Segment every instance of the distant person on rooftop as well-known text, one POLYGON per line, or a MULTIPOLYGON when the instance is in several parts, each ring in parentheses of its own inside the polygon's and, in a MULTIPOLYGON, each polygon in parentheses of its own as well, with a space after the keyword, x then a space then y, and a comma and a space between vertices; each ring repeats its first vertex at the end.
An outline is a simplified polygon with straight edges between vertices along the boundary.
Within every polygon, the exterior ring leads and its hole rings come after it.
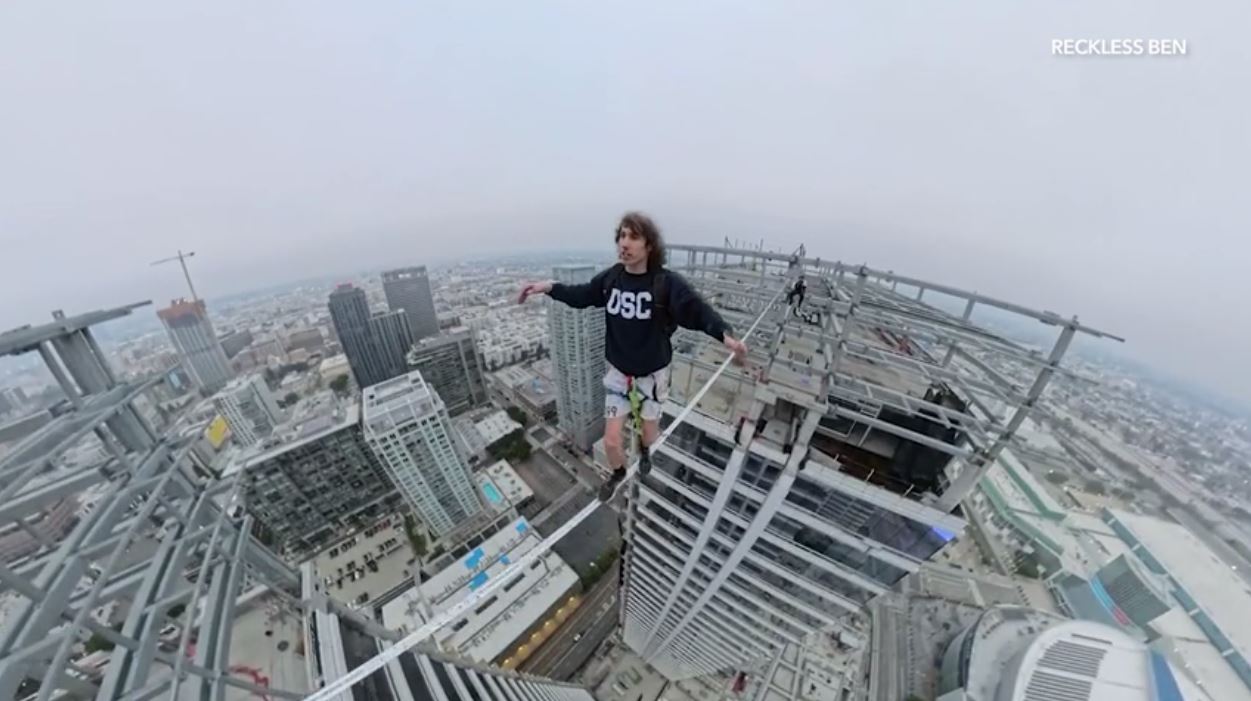
POLYGON ((548 281, 529 283, 520 291, 519 304, 533 294, 545 294, 574 308, 603 307, 606 313, 605 354, 609 365, 603 381, 605 389, 605 447, 613 476, 601 487, 600 498, 606 502, 625 475, 626 456, 623 441, 623 427, 630 411, 628 394, 633 386, 644 396, 640 414, 643 420, 641 472, 649 468, 646 448, 657 439, 663 404, 668 395, 672 354, 671 336, 678 326, 704 332, 733 352, 736 362, 742 363, 748 350, 743 342, 731 336, 731 328, 680 275, 664 268, 665 250, 661 233, 650 217, 634 211, 623 216, 614 234, 620 262, 597 274, 588 284, 568 285, 548 281))
POLYGON ((795 316, 800 316, 800 309, 803 303, 806 290, 806 284, 802 272, 792 287, 787 294, 787 304, 793 306, 793 311, 795 316))

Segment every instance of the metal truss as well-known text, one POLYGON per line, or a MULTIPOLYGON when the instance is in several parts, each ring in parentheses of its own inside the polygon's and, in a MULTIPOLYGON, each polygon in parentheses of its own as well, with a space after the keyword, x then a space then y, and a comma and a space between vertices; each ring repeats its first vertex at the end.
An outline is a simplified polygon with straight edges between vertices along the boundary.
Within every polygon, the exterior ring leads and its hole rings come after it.
MULTIPOLYGON (((756 341, 756 347, 768 347, 767 368, 788 363, 775 352, 782 337, 815 338, 828 362, 824 372, 826 415, 849 420, 958 457, 950 473, 956 477, 940 494, 930 495, 938 509, 952 511, 980 480, 1028 416, 1046 414, 1039 401, 1050 379, 1058 374, 1070 374, 1060 364, 1075 334, 1123 341, 1118 337, 1049 311, 1040 311, 960 288, 857 265, 805 256, 803 248, 791 254, 730 247, 669 245, 670 266, 686 274, 706 296, 732 304, 722 312, 731 323, 743 321, 766 298, 801 274, 809 284, 803 308, 820 316, 820 323, 788 315, 776 325, 775 338, 756 341), (977 326, 970 319, 980 305, 1054 328, 1057 334, 1049 352, 1039 352, 977 326), (926 386, 948 388, 964 401, 965 409, 954 408, 873 379, 850 366, 849 362, 891 370, 926 386), (962 441, 954 445, 881 419, 884 408, 962 434, 962 441), (926 292, 942 294, 964 308, 959 317, 924 302, 926 292), (735 302, 745 304, 742 313, 732 308, 735 302), (911 298, 899 290, 914 290, 911 298)), ((716 343, 695 333, 683 336, 690 343, 716 343)), ((829 434, 829 428, 818 427, 818 434, 829 434)))
POLYGON ((47 425, 21 442, 0 461, 0 523, 17 523, 40 541, 38 551, 18 562, 0 566, 0 586, 17 598, 0 636, 0 697, 140 699, 188 697, 222 699, 228 687, 297 699, 301 694, 257 685, 229 672, 230 634, 236 603, 246 589, 267 588, 293 611, 302 610, 299 574, 249 535, 252 521, 234 503, 240 480, 206 482, 195 475, 186 457, 187 447, 162 432, 141 410, 139 400, 161 380, 117 381, 89 327, 128 314, 143 303, 68 318, 58 313, 52 323, 0 333, 0 356, 38 352, 66 395, 66 407, 47 425), (89 494, 95 505, 81 509, 76 523, 56 542, 30 528, 52 504, 89 494), (104 661, 84 664, 81 645, 93 636, 113 647, 104 661), (97 612, 117 603, 126 614, 112 627, 97 612), (96 458, 69 460, 70 454, 96 458))

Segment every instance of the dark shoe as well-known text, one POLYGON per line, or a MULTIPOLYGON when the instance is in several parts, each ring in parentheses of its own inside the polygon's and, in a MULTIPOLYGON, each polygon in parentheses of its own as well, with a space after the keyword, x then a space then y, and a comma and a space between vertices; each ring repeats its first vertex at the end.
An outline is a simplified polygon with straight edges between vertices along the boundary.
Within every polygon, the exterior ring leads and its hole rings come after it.
POLYGON ((650 451, 645 448, 642 451, 638 464, 638 474, 645 477, 650 471, 652 466, 651 464, 650 451))
POLYGON ((607 504, 612 498, 617 488, 624 479, 626 471, 624 467, 614 471, 608 480, 601 485, 598 496, 600 501, 607 504))

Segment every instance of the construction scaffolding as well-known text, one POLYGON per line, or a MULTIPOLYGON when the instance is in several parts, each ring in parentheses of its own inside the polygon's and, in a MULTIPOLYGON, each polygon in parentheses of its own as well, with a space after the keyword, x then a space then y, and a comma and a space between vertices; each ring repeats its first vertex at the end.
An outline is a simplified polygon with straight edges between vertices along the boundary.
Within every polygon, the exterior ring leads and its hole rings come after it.
MULTIPOLYGON (((0 524, 14 524, 41 538, 36 552, 14 563, 0 564, 0 585, 11 600, 0 639, 0 698, 224 698, 228 688, 298 699, 306 689, 291 692, 264 686, 230 669, 231 630, 238 607, 261 595, 299 619, 314 609, 302 598, 300 574, 250 536, 252 521, 237 500, 242 472, 227 480, 210 480, 196 475, 187 459, 188 446, 141 408, 144 397, 162 378, 119 381, 89 327, 130 314, 147 302, 70 317, 55 312, 52 323, 0 333, 0 357, 37 351, 67 397, 53 420, 0 457, 0 524), (51 504, 83 496, 78 520, 58 542, 44 537, 29 527, 51 504), (111 653, 82 655, 81 648, 88 642, 111 653), (112 626, 105 621, 120 603, 124 616, 112 626)), ((358 621, 380 637, 389 633, 323 596, 316 604, 358 621)))
POLYGON ((668 266, 685 274, 736 328, 752 324, 753 363, 748 371, 717 364, 725 352, 715 340, 688 330, 676 334, 666 441, 653 449, 653 472, 636 483, 626 524, 634 567, 627 565, 621 622, 625 642, 670 680, 738 671, 818 632, 845 630, 847 621, 864 612, 864 604, 932 556, 965 527, 960 505, 1032 413, 1075 333, 1106 335, 1060 316, 870 268, 808 258, 802 248, 789 255, 753 249, 674 246, 668 266), (1057 336, 1049 351, 1032 350, 977 326, 970 320, 979 304, 1054 326, 1057 336), (870 553, 887 569, 865 578, 838 549, 849 547, 870 553), (824 554, 812 551, 811 539, 842 543, 824 554), (947 297, 940 306, 923 302, 927 294, 947 297))

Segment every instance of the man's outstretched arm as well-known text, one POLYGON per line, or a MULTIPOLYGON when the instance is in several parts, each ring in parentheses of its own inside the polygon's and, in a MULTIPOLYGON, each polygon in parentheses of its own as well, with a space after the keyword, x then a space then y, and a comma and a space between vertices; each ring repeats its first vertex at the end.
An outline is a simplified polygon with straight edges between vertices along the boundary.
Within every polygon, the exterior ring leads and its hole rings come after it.
POLYGON ((669 297, 674 320, 682 327, 703 332, 723 344, 735 354, 736 362, 742 364, 747 352, 746 344, 732 336, 732 329, 716 311, 680 276, 675 273, 668 272, 670 279, 669 297))
POLYGON ((590 282, 584 284, 572 285, 549 281, 532 283, 527 284, 521 291, 518 302, 523 304, 529 296, 536 294, 547 294, 553 299, 574 308, 603 307, 606 303, 603 293, 603 279, 607 272, 606 270, 596 275, 590 282))

